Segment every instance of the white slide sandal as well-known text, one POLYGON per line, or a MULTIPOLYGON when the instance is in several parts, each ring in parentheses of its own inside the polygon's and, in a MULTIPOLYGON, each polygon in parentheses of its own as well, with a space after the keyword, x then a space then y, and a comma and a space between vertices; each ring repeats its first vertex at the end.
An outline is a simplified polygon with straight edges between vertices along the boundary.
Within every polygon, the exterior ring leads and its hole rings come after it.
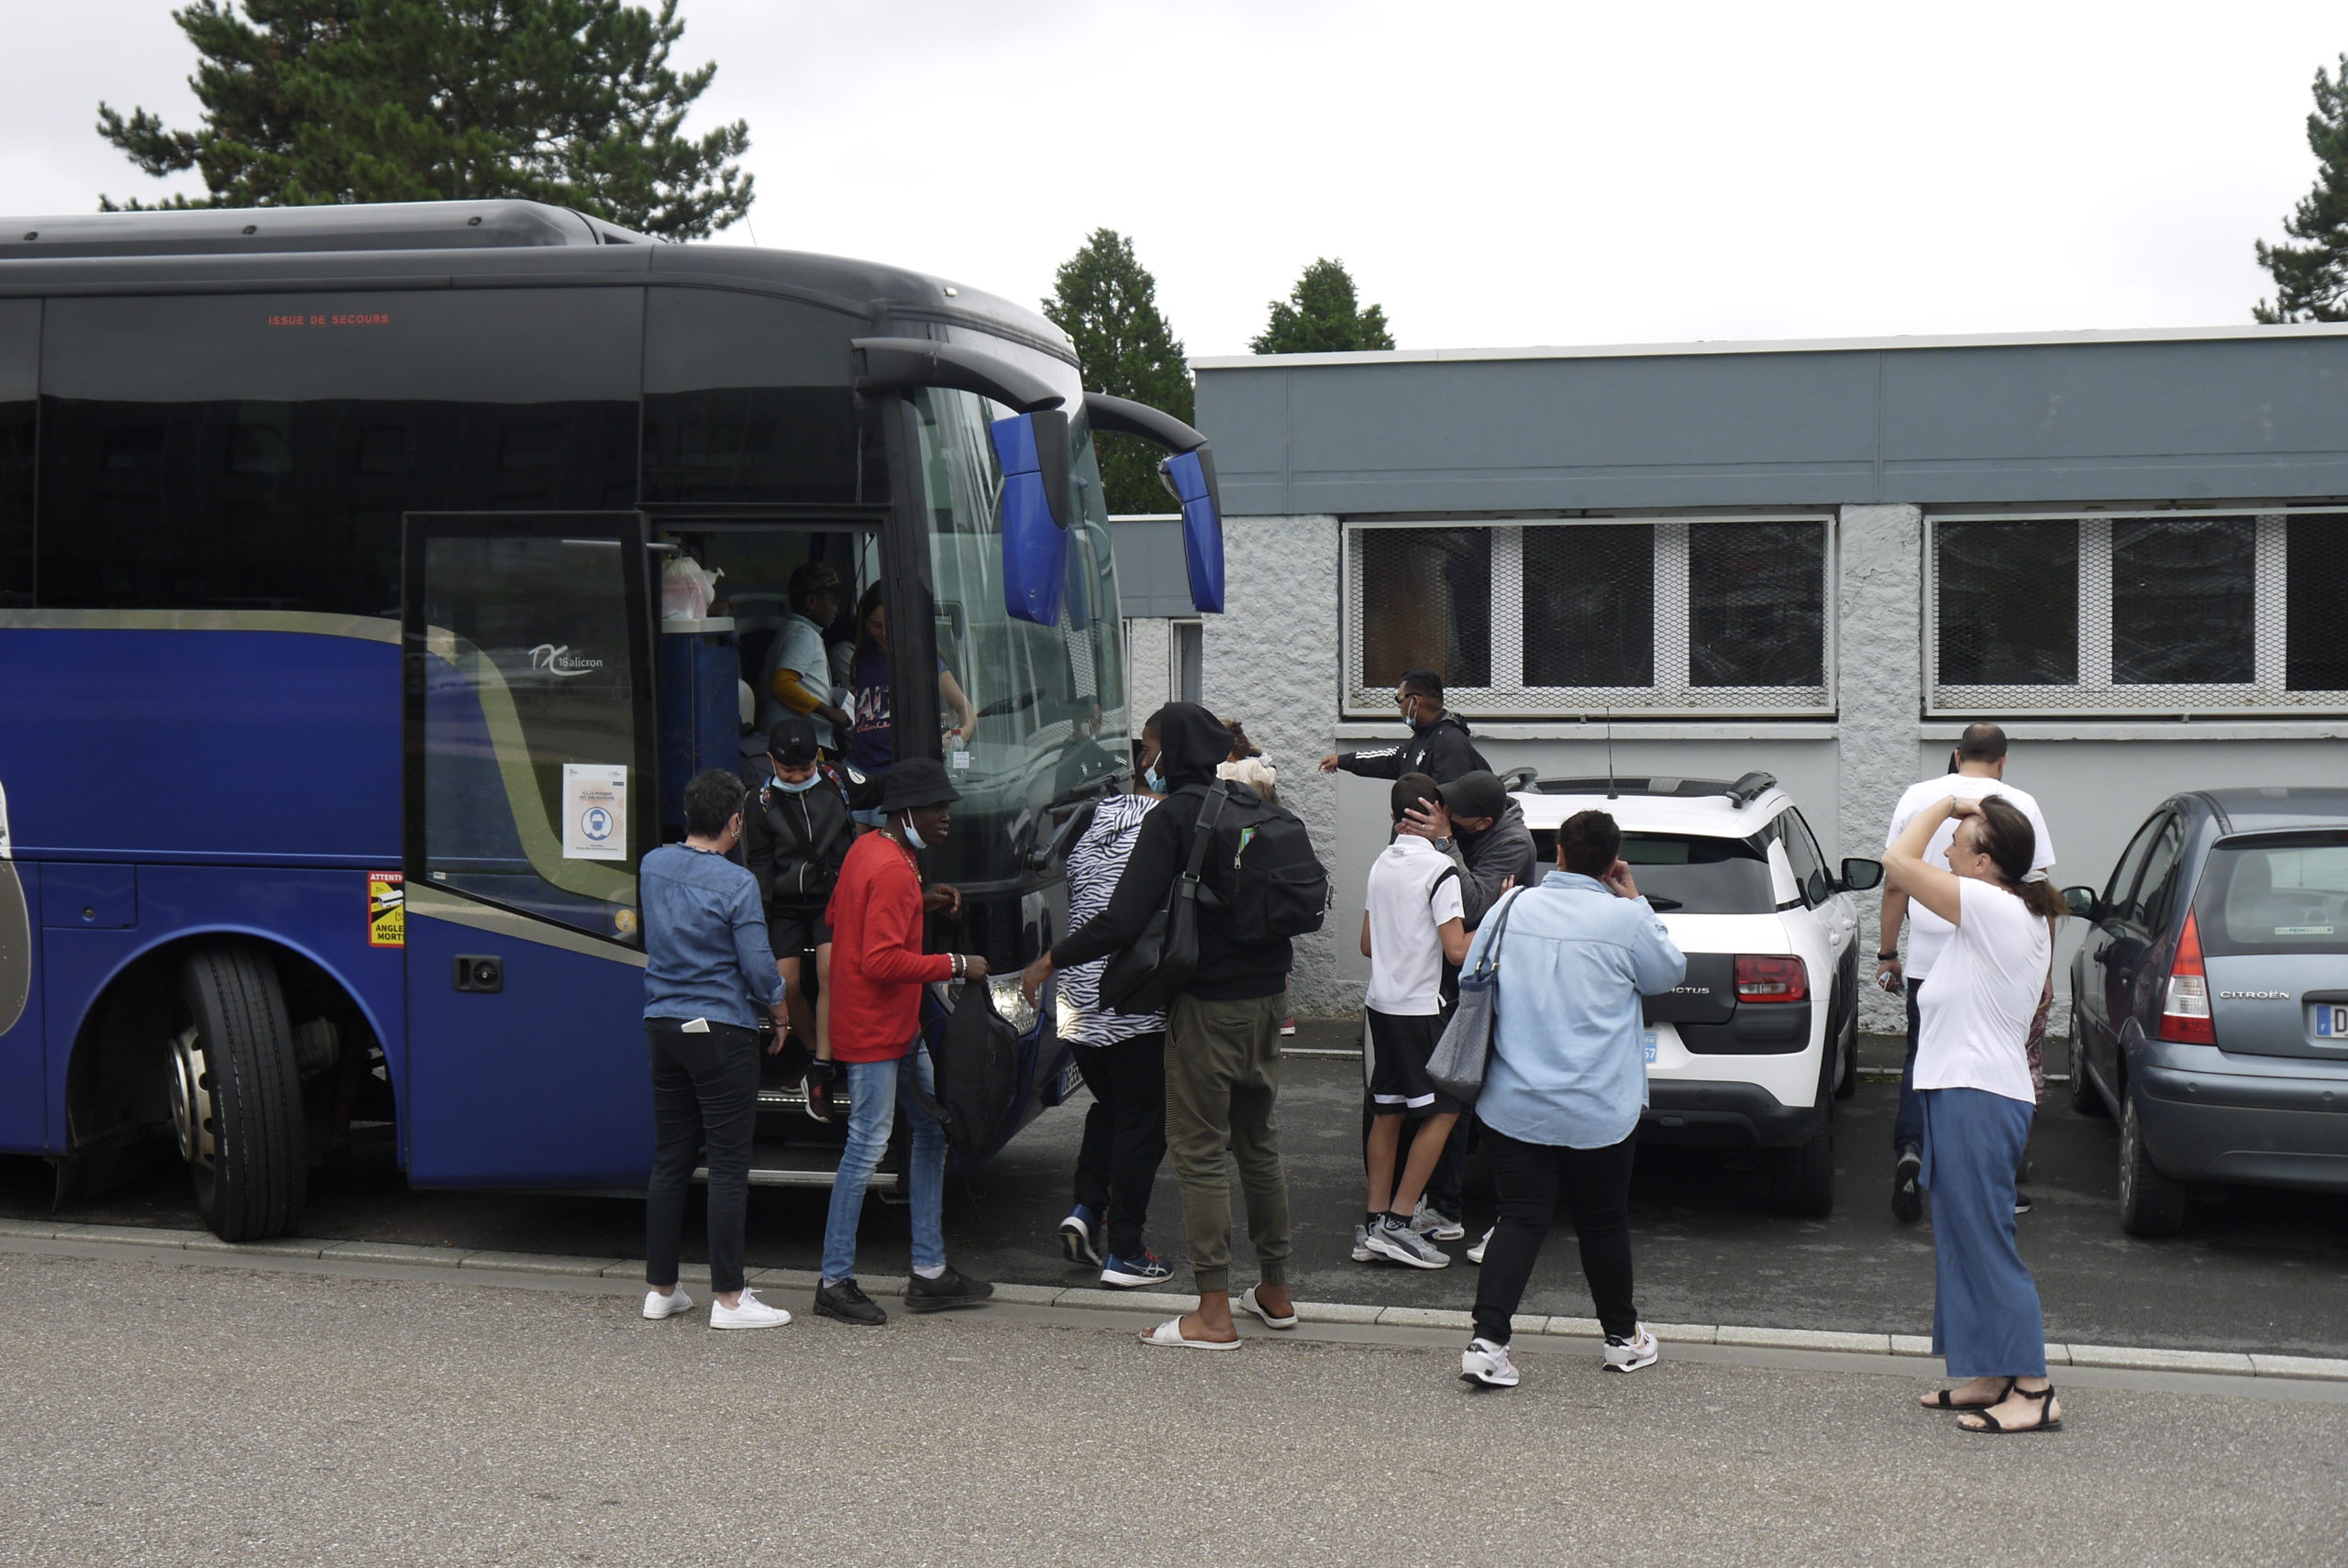
POLYGON ((1210 1351, 1228 1352, 1239 1349, 1241 1342, 1235 1338, 1231 1341, 1192 1340, 1182 1335, 1180 1317, 1167 1320, 1149 1331, 1139 1336, 1141 1342, 1149 1346, 1194 1348, 1210 1351))
POLYGON ((1255 1316, 1270 1329, 1283 1331, 1295 1328, 1300 1320, 1292 1310, 1288 1316, 1275 1316, 1258 1301, 1255 1286, 1250 1286, 1241 1297, 1241 1305, 1245 1310, 1255 1316))

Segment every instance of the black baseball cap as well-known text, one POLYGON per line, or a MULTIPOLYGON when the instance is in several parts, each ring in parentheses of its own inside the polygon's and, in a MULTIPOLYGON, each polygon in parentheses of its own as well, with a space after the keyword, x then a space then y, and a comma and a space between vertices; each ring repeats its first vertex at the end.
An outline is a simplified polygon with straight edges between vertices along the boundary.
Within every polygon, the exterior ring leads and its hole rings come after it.
POLYGON ((1440 786, 1438 791, 1445 806, 1455 817, 1486 818, 1501 816, 1508 803, 1508 795, 1498 778, 1490 771, 1477 770, 1463 775, 1458 778, 1440 786))
POLYGON ((770 732, 766 746, 767 753, 783 765, 796 767, 814 762, 819 755, 814 723, 803 717, 792 716, 779 721, 770 732))
POLYGON ((958 801, 962 798, 948 778, 943 764, 932 758, 913 758, 896 762, 886 775, 880 809, 890 812, 958 801))

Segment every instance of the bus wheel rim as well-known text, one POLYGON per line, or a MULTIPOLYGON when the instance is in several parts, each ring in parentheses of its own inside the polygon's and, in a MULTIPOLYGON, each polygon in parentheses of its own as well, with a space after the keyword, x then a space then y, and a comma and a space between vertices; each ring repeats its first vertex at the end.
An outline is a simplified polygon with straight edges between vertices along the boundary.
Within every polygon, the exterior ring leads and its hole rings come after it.
POLYGON ((207 1060, 196 1027, 191 1025, 172 1039, 168 1086, 172 1123, 180 1155, 189 1165, 207 1171, 216 1165, 217 1137, 216 1112, 207 1060))

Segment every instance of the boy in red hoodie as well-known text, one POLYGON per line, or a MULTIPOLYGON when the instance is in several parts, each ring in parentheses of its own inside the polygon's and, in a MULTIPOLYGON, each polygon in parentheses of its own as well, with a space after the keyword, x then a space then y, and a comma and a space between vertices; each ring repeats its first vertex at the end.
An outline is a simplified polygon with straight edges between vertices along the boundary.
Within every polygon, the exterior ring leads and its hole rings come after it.
POLYGON ((912 1275, 906 1292, 907 1309, 922 1313, 977 1304, 993 1294, 991 1284, 965 1277, 947 1264, 941 1230, 945 1132, 912 1098, 915 1082, 925 1093, 935 1088, 930 1056, 921 1039, 920 1003, 925 985, 952 978, 984 980, 989 970, 982 955, 924 954, 924 915, 931 910, 958 911, 959 892, 947 886, 924 891, 914 853, 944 839, 950 826, 950 802, 960 797, 936 759, 914 758, 896 763, 884 782, 881 830, 860 836, 847 853, 826 913, 833 933, 828 1027, 830 1058, 811 1067, 810 1092, 823 1094, 841 1065, 850 1102, 847 1138, 832 1190, 815 1309, 816 1315, 863 1325, 885 1324, 887 1314, 860 1289, 854 1276, 857 1232, 868 1184, 890 1140, 896 1107, 902 1099, 909 1116, 912 1275))

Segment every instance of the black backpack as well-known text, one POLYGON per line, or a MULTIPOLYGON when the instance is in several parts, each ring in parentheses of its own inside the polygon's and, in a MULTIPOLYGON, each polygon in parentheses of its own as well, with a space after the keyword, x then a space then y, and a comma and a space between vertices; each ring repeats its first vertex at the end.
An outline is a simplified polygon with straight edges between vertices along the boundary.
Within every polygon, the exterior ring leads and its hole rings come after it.
POLYGON ((1222 910, 1224 933, 1235 944, 1246 945, 1295 938, 1320 930, 1332 900, 1328 872, 1315 856, 1305 825, 1291 812, 1266 801, 1245 784, 1220 779, 1213 786, 1194 786, 1202 797, 1200 821, 1213 838, 1202 869, 1206 904, 1222 910), (1223 794, 1222 810, 1209 823, 1207 791, 1211 787, 1223 794))
POLYGON ((1019 1038, 1013 1026, 996 1012, 984 982, 966 982, 953 1011, 931 1049, 935 1086, 934 1095, 916 1094, 921 1108, 943 1125, 950 1146, 968 1161, 990 1153, 1002 1139, 1014 1117, 1019 1073, 1019 1038))

